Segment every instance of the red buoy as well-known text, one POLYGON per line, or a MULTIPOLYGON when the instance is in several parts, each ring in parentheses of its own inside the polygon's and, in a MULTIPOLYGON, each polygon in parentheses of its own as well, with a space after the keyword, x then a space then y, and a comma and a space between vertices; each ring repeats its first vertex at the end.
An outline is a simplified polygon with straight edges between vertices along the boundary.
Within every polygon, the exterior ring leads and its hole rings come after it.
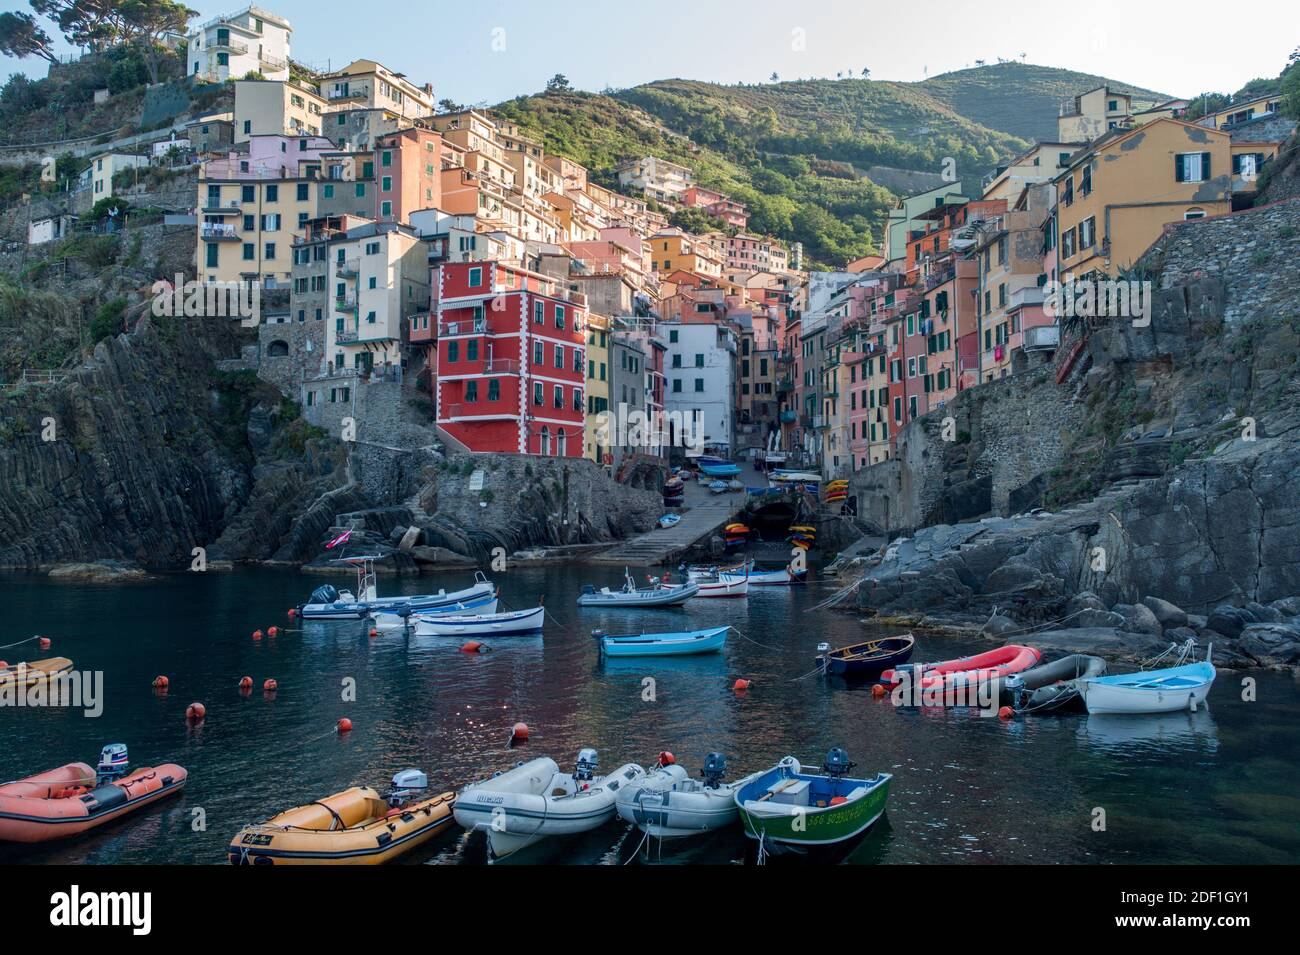
POLYGON ((748 690, 752 685, 751 681, 743 678, 738 678, 733 685, 733 690, 738 691, 748 690))
POLYGON ((512 740, 521 742, 529 740, 530 730, 526 723, 520 722, 516 722, 512 728, 512 740))
POLYGON ((881 684, 874 684, 871 691, 873 697, 878 699, 884 697, 886 694, 886 688, 881 684))
POLYGON ((194 702, 187 707, 186 712, 186 718, 188 722, 194 724, 202 722, 205 718, 206 714, 206 708, 202 703, 194 702))
POLYGON ((238 685, 240 689, 251 689, 253 685, 253 681, 251 676, 244 676, 239 680, 238 685))
POLYGON ((661 751, 658 757, 658 764, 665 767, 676 764, 675 756, 669 751, 661 751))
POLYGON ((277 627, 273 626, 270 626, 267 631, 268 636, 273 637, 277 636, 279 631, 277 627))
POLYGON ((52 642, 48 637, 38 637, 38 646, 43 650, 50 649, 52 642))
POLYGON ((369 636, 372 638, 376 638, 378 635, 378 631, 375 627, 369 630, 369 636))
POLYGON ((460 648, 462 652, 469 653, 483 653, 487 652, 487 647, 481 643, 476 641, 468 641, 460 648))
POLYGON ((169 678, 163 675, 157 675, 152 682, 152 686, 157 689, 167 689, 169 686, 169 678))
POLYGON ((1014 710, 1009 706, 1002 706, 998 712, 999 719, 1004 720, 1011 720, 1014 716, 1014 710))
POLYGON ((287 614, 290 619, 294 619, 297 615, 297 611, 296 608, 289 608, 287 614))
POLYGON ((346 733, 351 731, 353 727, 352 721, 348 718, 344 717, 339 719, 336 724, 336 728, 339 733, 346 733))
POLYGON ((8 667, 8 665, 6 661, 2 660, 0 660, 0 669, 3 669, 8 667))
POLYGON ((252 632, 252 639, 256 641, 261 640, 263 636, 262 630, 258 629, 252 632))
POLYGON ((269 678, 263 682, 263 688, 265 691, 272 692, 278 689, 278 683, 274 678, 269 678))

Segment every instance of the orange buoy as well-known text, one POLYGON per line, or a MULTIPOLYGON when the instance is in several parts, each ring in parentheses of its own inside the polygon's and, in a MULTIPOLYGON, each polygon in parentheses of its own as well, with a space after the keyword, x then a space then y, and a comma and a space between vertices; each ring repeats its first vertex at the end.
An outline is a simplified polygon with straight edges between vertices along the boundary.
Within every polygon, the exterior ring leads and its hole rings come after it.
POLYGON ((346 733, 351 731, 353 727, 352 721, 348 718, 344 717, 339 719, 336 724, 336 728, 339 733, 346 733))
POLYGON ((267 633, 268 636, 273 637, 277 636, 279 631, 277 627, 272 626, 268 628, 267 633))
POLYGON ((206 708, 202 703, 196 702, 189 705, 186 710, 186 718, 189 723, 198 723, 204 721, 206 714, 206 708))
POLYGON ((751 681, 743 678, 738 678, 733 685, 733 690, 740 691, 746 690, 750 688, 752 684, 751 681))
POLYGON ((830 801, 830 806, 839 805, 847 802, 847 797, 841 796, 834 796, 830 801))
POLYGON ((462 652, 469 653, 486 653, 488 648, 483 644, 477 641, 468 641, 460 648, 462 652))
POLYGON ((288 618, 292 619, 296 618, 297 614, 296 608, 290 608, 287 612, 288 618))
POLYGON ((38 646, 43 650, 50 649, 52 642, 48 637, 38 637, 38 646))
POLYGON ((887 694, 885 688, 882 684, 874 684, 871 691, 873 697, 878 699, 883 697, 887 694))
POLYGON ((1002 706, 998 712, 999 719, 1004 720, 1011 720, 1014 716, 1014 710, 1009 706, 1002 706))
POLYGON ((278 683, 274 678, 269 678, 263 682, 263 689, 269 692, 273 692, 278 689, 278 683))
POLYGON ((6 661, 2 660, 0 660, 0 669, 3 669, 8 667, 8 665, 6 661))
POLYGON ((262 639, 263 635, 262 630, 258 629, 252 632, 252 639, 256 641, 262 639))
POLYGON ((163 675, 160 675, 155 677, 152 683, 152 687, 159 689, 167 689, 169 686, 169 678, 163 675))
POLYGON ((369 636, 372 638, 376 638, 378 635, 378 631, 375 627, 369 630, 369 636))
POLYGON ((675 756, 669 751, 661 751, 658 757, 659 766, 660 765, 665 767, 676 764, 675 756))
POLYGON ((251 689, 253 682, 251 676, 244 676, 239 680, 238 685, 240 689, 251 689))
POLYGON ((512 728, 512 740, 521 742, 529 740, 530 730, 526 723, 520 722, 516 722, 512 728))

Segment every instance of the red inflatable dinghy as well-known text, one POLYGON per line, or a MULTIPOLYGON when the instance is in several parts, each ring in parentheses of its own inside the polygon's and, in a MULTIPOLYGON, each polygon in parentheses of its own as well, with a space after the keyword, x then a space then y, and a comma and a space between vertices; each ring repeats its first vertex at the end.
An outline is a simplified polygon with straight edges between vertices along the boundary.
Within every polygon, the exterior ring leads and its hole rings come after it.
MULTIPOLYGON (((1041 658, 1041 652, 1033 647, 1012 644, 968 657, 921 665, 922 673, 919 684, 922 689, 941 687, 948 688, 1005 677, 1037 665, 1041 658)), ((893 685, 903 682, 900 669, 885 670, 881 675, 882 682, 893 685)))

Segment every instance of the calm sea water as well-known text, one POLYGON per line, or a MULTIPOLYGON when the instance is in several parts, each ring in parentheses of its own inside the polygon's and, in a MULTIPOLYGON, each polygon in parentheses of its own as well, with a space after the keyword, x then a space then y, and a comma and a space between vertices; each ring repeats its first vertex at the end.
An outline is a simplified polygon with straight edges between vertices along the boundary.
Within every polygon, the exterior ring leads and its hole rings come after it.
MULTIPOLYGON (((844 746, 865 775, 882 770, 895 774, 886 818, 847 858, 848 863, 1006 862, 1283 863, 1300 856, 1300 685, 1291 675, 1255 672, 1257 701, 1242 702, 1242 674, 1222 670, 1205 711, 1154 717, 1042 717, 1003 722, 962 711, 898 710, 863 689, 810 674, 818 642, 842 645, 872 633, 855 616, 810 610, 831 586, 756 590, 745 600, 694 601, 686 610, 581 612, 573 602, 583 582, 618 584, 616 570, 578 567, 517 569, 496 577, 508 607, 533 606, 541 593, 553 618, 542 638, 498 639, 488 655, 462 654, 459 639, 370 636, 361 623, 311 624, 254 642, 252 630, 296 626, 285 616, 320 580, 295 572, 252 570, 167 577, 146 585, 110 587, 53 583, 43 578, 0 576, 1 645, 38 633, 54 638, 50 652, 105 674, 104 715, 87 719, 79 711, 0 708, 0 780, 17 778, 77 760, 94 764, 103 743, 127 742, 134 767, 176 761, 191 774, 183 797, 80 840, 31 848, 0 847, 0 861, 223 864, 229 839, 245 824, 360 783, 383 788, 397 769, 424 768, 437 791, 453 789, 524 759, 547 754, 569 769, 580 747, 595 746, 606 770, 632 760, 648 766, 666 748, 694 773, 712 749, 726 753, 732 777, 768 766, 787 753, 817 763, 830 746, 844 746), (601 662, 589 630, 671 630, 726 622, 738 627, 721 655, 665 661, 601 662), (527 746, 508 748, 509 727, 521 719, 533 729, 527 746), (183 711, 194 700, 207 705, 205 724, 187 727, 183 711), (170 677, 171 691, 160 696, 150 686, 158 673, 170 677), (341 700, 345 679, 356 680, 356 702, 341 700), (243 696, 235 684, 247 674, 258 688, 243 696), (643 678, 655 679, 655 701, 644 701, 643 678), (332 728, 343 715, 355 729, 341 737, 332 728), (732 692, 737 676, 754 681, 746 693, 732 692), (280 683, 272 698, 259 689, 267 677, 280 683), (1093 831, 1096 809, 1105 810, 1105 831, 1093 831), (195 809, 201 809, 207 830, 194 832, 195 809)), ((636 859, 640 834, 612 822, 584 837, 550 841, 519 855, 518 862, 611 864, 636 859)), ((738 829, 653 850, 655 862, 742 862, 748 843, 738 829)), ((409 855, 407 862, 481 861, 482 839, 456 831, 409 855)), ((381 583, 381 594, 466 586, 464 573, 381 583)), ((915 661, 946 658, 981 647, 946 638, 921 637, 915 661)), ((35 655, 29 644, 0 651, 10 663, 35 655)))

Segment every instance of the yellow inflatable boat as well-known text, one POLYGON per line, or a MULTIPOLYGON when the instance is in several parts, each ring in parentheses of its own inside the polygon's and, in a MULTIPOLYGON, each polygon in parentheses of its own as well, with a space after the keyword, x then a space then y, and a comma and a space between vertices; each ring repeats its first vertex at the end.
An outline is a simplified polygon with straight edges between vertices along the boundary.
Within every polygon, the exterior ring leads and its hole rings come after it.
POLYGON ((399 773, 394 779, 395 791, 384 797, 371 787, 354 787, 324 799, 282 812, 264 823, 247 826, 236 835, 228 848, 229 862, 233 865, 376 865, 386 863, 424 843, 453 824, 454 792, 447 792, 427 799, 412 800, 413 790, 426 788, 425 774, 412 770, 399 773))

